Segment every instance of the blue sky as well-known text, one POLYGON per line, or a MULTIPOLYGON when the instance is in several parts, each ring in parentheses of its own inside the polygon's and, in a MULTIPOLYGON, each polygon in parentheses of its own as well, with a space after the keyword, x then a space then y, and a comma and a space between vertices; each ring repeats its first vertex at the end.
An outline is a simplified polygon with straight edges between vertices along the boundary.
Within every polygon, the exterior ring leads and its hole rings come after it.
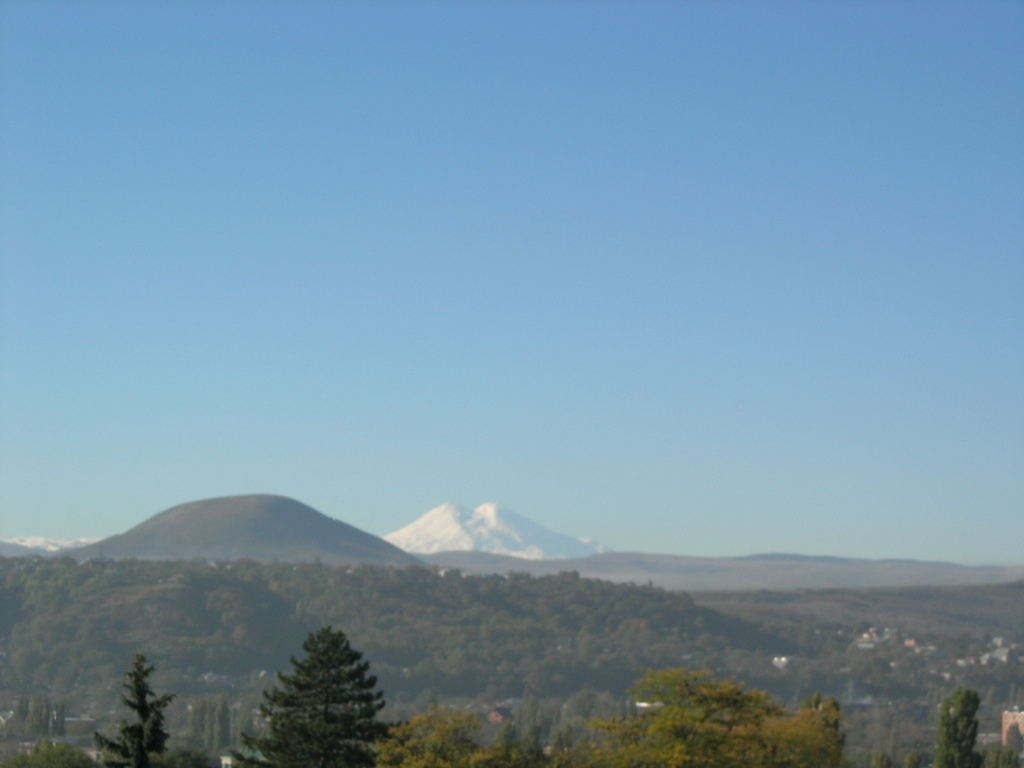
POLYGON ((600 539, 616 549, 706 555, 776 552, 1024 563, 1024 7, 1019 3, 7 3, 0 6, 0 535, 101 536, 117 533, 174 504, 212 496, 261 491, 289 495, 375 534, 389 533, 441 502, 500 502, 559 531, 600 539))

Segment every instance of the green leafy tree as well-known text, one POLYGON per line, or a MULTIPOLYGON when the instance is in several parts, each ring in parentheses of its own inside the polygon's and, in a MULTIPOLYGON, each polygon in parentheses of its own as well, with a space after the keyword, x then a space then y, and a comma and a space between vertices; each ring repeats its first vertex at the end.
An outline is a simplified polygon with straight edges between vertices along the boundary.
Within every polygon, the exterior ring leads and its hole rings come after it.
POLYGON ((28 698, 24 696, 19 697, 19 698, 15 708, 13 718, 17 721, 24 722, 28 717, 30 709, 30 703, 28 698))
POLYGON ((907 753, 904 760, 904 768, 922 768, 923 764, 923 759, 919 753, 915 751, 912 751, 907 753))
POLYGON ((999 747, 986 749, 983 755, 983 768, 1020 768, 1020 762, 1018 753, 1014 751, 999 747))
POLYGON ((957 688, 940 706, 938 735, 935 768, 981 768, 983 760, 982 756, 974 750, 978 727, 976 715, 980 702, 977 692, 969 689, 957 688))
POLYGON ((1008 728, 1005 748, 1018 754, 1024 751, 1024 738, 1019 727, 1015 723, 1008 728))
POLYGON ((154 757, 152 763, 154 768, 214 768, 214 764, 206 753, 200 750, 186 749, 170 751, 154 757))
POLYGON ((207 748, 207 743, 206 732, 208 701, 205 696, 200 696, 193 700, 187 709, 188 715, 187 735, 190 742, 195 745, 203 748, 207 748))
POLYGON ((107 755, 103 761, 106 768, 151 768, 151 756, 165 753, 168 734, 164 726, 164 711, 173 698, 173 693, 156 697, 147 680, 154 669, 142 654, 135 653, 132 658, 122 686, 121 701, 135 716, 133 721, 121 720, 118 727, 118 737, 112 740, 99 733, 93 734, 96 746, 107 755))
POLYGON ((543 754, 538 745, 524 741, 513 721, 506 721, 503 725, 494 744, 490 747, 479 750, 473 757, 472 762, 473 768, 537 768, 546 762, 543 754))
POLYGON ((59 702, 53 709, 51 722, 50 735, 61 737, 66 735, 66 706, 63 702, 59 702))
POLYGON ((28 720, 30 708, 29 699, 24 696, 20 696, 17 702, 11 719, 8 726, 8 736, 23 737, 26 735, 26 725, 28 720))
POLYGON ((231 718, 226 696, 220 695, 217 699, 216 708, 212 711, 213 719, 213 730, 212 749, 216 750, 220 750, 230 745, 231 741, 231 718))
POLYGON ((30 753, 15 756, 2 763, 2 768, 96 768, 96 764, 82 749, 63 743, 52 743, 46 740, 41 740, 34 747, 30 753))
POLYGON ((31 699, 24 729, 25 735, 32 739, 49 736, 49 731, 52 709, 48 698, 37 696, 31 699))
POLYGON ((327 626, 308 636, 302 647, 306 654, 304 659, 291 658, 293 674, 278 674, 279 687, 264 693, 265 703, 260 706, 260 714, 268 723, 268 734, 262 737, 242 736, 243 752, 233 754, 242 764, 264 768, 356 768, 375 765, 376 743, 387 735, 387 727, 376 720, 376 715, 384 706, 382 694, 375 690, 376 678, 369 674, 369 663, 362 661, 362 654, 352 649, 344 633, 327 626))

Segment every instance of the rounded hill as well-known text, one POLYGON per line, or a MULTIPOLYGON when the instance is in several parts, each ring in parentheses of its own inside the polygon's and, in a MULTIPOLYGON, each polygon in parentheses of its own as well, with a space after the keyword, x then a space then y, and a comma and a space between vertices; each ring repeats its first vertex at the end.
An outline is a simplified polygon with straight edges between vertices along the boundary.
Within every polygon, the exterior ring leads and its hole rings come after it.
POLYGON ((296 500, 275 495, 255 494, 202 500, 176 506, 158 514, 127 531, 71 553, 77 560, 101 556, 114 559, 170 560, 185 559, 225 560, 250 559, 259 561, 310 562, 317 560, 330 564, 366 562, 387 565, 406 566, 420 561, 386 541, 326 515, 296 500))

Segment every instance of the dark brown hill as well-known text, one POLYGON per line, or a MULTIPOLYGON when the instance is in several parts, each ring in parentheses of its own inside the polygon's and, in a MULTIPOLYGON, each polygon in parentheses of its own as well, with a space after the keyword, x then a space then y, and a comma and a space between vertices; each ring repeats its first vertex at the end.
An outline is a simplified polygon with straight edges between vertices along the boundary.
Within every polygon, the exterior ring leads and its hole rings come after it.
POLYGON ((216 498, 179 505, 158 514, 126 532, 68 553, 77 560, 96 558, 155 560, 230 560, 247 559, 265 562, 312 562, 318 559, 325 564, 363 563, 402 566, 418 563, 417 559, 380 538, 325 515, 293 499, 263 494, 216 498))

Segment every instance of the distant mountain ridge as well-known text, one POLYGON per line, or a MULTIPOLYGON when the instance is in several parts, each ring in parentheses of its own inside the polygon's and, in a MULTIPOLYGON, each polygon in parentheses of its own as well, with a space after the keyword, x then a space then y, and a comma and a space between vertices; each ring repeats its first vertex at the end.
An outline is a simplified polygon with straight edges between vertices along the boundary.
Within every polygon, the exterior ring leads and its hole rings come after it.
POLYGON ((312 562, 318 559, 327 564, 362 563, 403 566, 421 563, 418 559, 379 538, 336 519, 331 518, 296 500, 274 495, 256 494, 202 500, 173 507, 154 516, 124 533, 69 552, 78 561, 93 558, 156 560, 226 560, 249 559, 258 561, 312 562))
POLYGON ((775 554, 740 557, 696 557, 628 552, 601 553, 582 558, 555 560, 525 560, 492 553, 452 551, 419 555, 425 562, 439 567, 456 568, 468 574, 486 575, 519 572, 539 576, 574 570, 583 577, 621 583, 650 583, 664 588, 690 591, 853 588, 992 584, 1010 582, 1024 578, 1024 566, 968 566, 951 563, 908 560, 875 560, 821 556, 775 554))
POLYGON ((5 556, 48 555, 58 553, 88 545, 98 541, 98 538, 59 539, 37 536, 26 536, 24 537, 0 537, 0 556, 5 556))
POLYGON ((425 554, 447 551, 464 551, 483 552, 530 560, 555 560, 588 556, 606 550, 603 546, 594 542, 557 533, 513 511, 495 503, 484 503, 472 510, 452 503, 446 503, 432 509, 414 522, 384 537, 384 539, 410 553, 425 554))
POLYGON ((83 541, 29 537, 0 539, 0 557, 69 556, 82 561, 92 558, 158 560, 252 560, 268 562, 343 564, 366 563, 399 567, 416 564, 459 569, 468 574, 504 574, 522 571, 536 576, 575 571, 584 577, 620 583, 637 583, 690 591, 777 590, 995 584, 1024 578, 1024 565, 978 566, 899 559, 874 560, 778 553, 765 553, 736 557, 696 557, 630 552, 599 552, 600 545, 560 535, 496 504, 484 504, 471 511, 450 503, 436 507, 413 524, 381 539, 286 497, 259 494, 208 499, 172 507, 122 534, 76 548, 83 541))

